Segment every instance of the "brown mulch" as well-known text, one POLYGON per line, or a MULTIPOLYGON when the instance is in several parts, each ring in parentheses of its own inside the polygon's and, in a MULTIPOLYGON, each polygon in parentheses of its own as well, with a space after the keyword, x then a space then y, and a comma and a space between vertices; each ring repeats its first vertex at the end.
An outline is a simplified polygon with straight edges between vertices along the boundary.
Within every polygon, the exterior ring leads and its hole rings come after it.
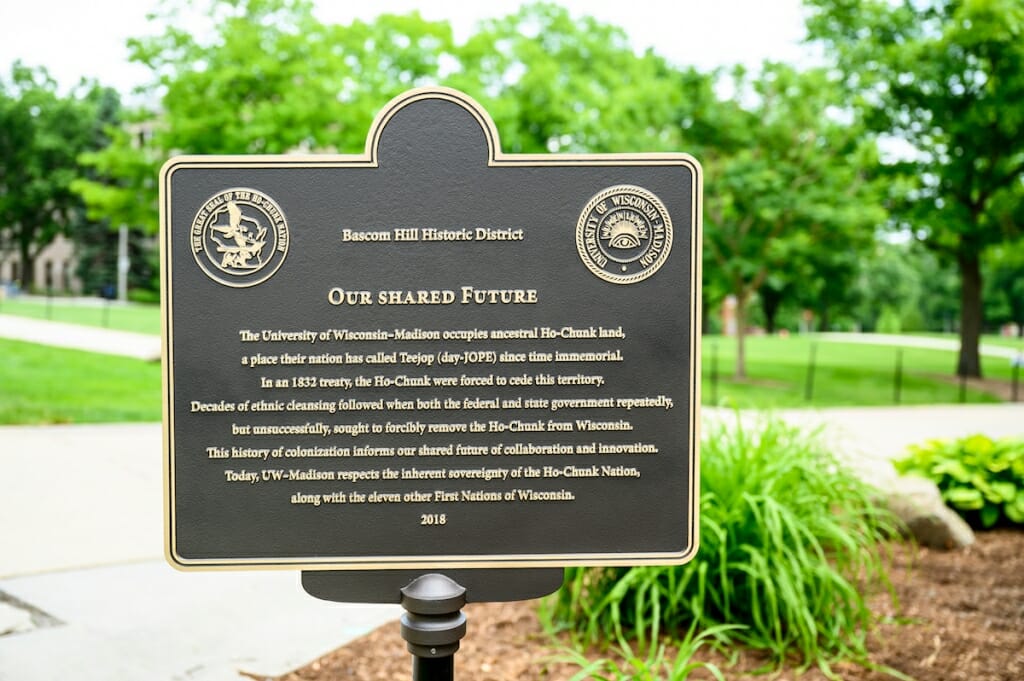
MULTIPOLYGON (((869 646, 872 663, 889 667, 921 681, 1019 681, 1024 679, 1024 531, 1000 530, 979 533, 975 546, 954 553, 920 549, 915 553, 903 545, 895 545, 891 577, 900 601, 895 609, 886 595, 877 595, 872 602, 882 622, 873 630, 869 646)), ((470 627, 456 658, 456 679, 479 681, 567 681, 579 667, 550 661, 562 652, 543 631, 535 614, 535 602, 472 604, 464 609, 470 627)), ((408 681, 411 677, 411 659, 394 621, 275 681, 408 681)), ((801 674, 789 667, 768 675, 747 673, 764 665, 764 658, 751 651, 731 651, 736 660, 733 666, 715 653, 701 653, 721 666, 726 679, 738 681, 784 680, 823 681, 827 677, 815 668, 801 674)), ((894 678, 884 673, 848 663, 835 666, 832 670, 847 681, 880 681, 894 678)), ((713 678, 701 671, 693 679, 713 678)))

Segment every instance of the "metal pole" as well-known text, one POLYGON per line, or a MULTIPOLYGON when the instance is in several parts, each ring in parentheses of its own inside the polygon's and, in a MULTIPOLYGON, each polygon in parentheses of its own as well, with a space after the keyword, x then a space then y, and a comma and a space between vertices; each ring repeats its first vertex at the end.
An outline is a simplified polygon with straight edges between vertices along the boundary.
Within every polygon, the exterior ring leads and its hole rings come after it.
POLYGON ((805 386, 805 401, 809 402, 813 399, 814 377, 816 361, 816 355, 817 343, 813 341, 810 345, 810 352, 808 368, 805 386))
POLYGON ((128 229, 126 225, 121 225, 119 229, 117 269, 117 296, 119 301, 123 302, 127 302, 127 281, 130 264, 128 252, 128 229))
POLYGON ((1013 361, 1012 375, 1011 402, 1018 402, 1019 388, 1019 378, 1021 365, 1024 364, 1024 356, 1019 356, 1013 361))
POLYGON ((459 642, 466 632, 466 616, 460 612, 466 601, 466 589, 445 575, 431 573, 420 576, 401 590, 401 604, 406 610, 401 619, 401 634, 413 656, 412 681, 454 681, 454 655, 460 646, 459 642))
POLYGON ((902 371, 903 348, 897 348, 896 355, 896 362, 894 374, 894 403, 899 406, 901 397, 902 371))
POLYGON ((435 659, 413 656, 413 664, 412 677, 413 681, 441 681, 454 679, 454 655, 450 655, 445 657, 435 659))
POLYGON ((712 365, 711 370, 712 404, 718 406, 718 385, 719 381, 718 360, 718 347, 717 343, 712 343, 712 365))

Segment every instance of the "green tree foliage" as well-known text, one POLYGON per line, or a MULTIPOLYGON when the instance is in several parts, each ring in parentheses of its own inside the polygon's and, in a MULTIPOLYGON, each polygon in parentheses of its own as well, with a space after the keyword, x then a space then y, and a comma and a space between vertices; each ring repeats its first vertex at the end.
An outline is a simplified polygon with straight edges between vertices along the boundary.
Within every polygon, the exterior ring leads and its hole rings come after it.
MULTIPOLYGON (((737 298, 738 345, 735 377, 746 377, 744 335, 750 301, 773 274, 784 280, 784 273, 800 271, 792 265, 800 261, 808 262, 815 250, 833 253, 860 249, 870 245, 874 227, 884 219, 871 182, 863 172, 876 158, 873 145, 862 144, 859 128, 827 113, 838 94, 824 71, 816 70, 801 73, 785 65, 766 64, 762 73, 754 78, 739 70, 734 75, 739 99, 752 101, 744 106, 722 101, 713 113, 718 144, 705 150, 704 160, 709 185, 715 188, 705 196, 705 272, 737 298)), ((811 286, 811 281, 796 281, 797 288, 811 286)))
POLYGON ((685 148, 684 139, 703 139, 699 111, 713 97, 710 78, 691 69, 676 69, 652 52, 636 55, 623 31, 585 16, 576 20, 563 8, 549 4, 532 4, 510 16, 484 22, 476 33, 455 51, 461 66, 448 80, 452 85, 476 96, 494 118, 505 151, 513 153, 675 151, 685 148))
POLYGON ((424 21, 417 13, 406 16, 383 15, 371 23, 356 21, 348 26, 326 25, 317 19, 308 0, 212 0, 200 10, 214 29, 209 35, 195 36, 177 26, 177 15, 192 6, 186 2, 166 2, 158 18, 168 26, 160 36, 129 41, 132 61, 148 66, 154 78, 143 91, 158 105, 154 111, 138 111, 131 123, 115 133, 109 148, 85 158, 105 179, 77 185, 93 211, 110 216, 114 223, 140 226, 156 232, 156 175, 160 164, 173 154, 277 154, 301 151, 333 151, 351 153, 361 151, 373 116, 386 100, 408 88, 435 81, 452 39, 448 23, 424 21))
POLYGON ((79 154, 102 143, 101 129, 104 112, 116 106, 117 94, 92 84, 82 83, 68 95, 59 94, 56 83, 44 69, 33 69, 16 62, 8 79, 0 79, 0 243, 8 244, 19 254, 21 261, 21 283, 26 289, 34 279, 34 263, 39 252, 59 234, 70 232, 85 220, 81 199, 71 189, 72 183, 81 171, 77 158, 79 154))
POLYGON ((164 159, 162 152, 152 143, 152 132, 155 124, 148 112, 136 111, 124 115, 120 125, 107 127, 109 142, 103 149, 84 153, 79 157, 80 162, 90 170, 89 174, 75 181, 71 187, 84 198, 90 219, 103 220, 114 226, 126 225, 148 233, 154 233, 158 226, 156 206, 157 186, 157 170, 164 159))
POLYGON ((1013 323, 1017 325, 1018 337, 1024 337, 1024 243, 1018 242, 1014 244, 1004 244, 993 248, 988 254, 984 269, 985 283, 986 319, 994 325, 1013 323))
POLYGON ((790 297, 818 291, 838 299, 852 258, 880 219, 859 167, 873 150, 857 145, 856 127, 821 113, 839 96, 822 71, 802 74, 783 66, 768 66, 762 78, 737 77, 737 87, 747 99, 744 106, 717 97, 714 76, 672 66, 652 52, 636 54, 621 30, 548 4, 529 5, 511 16, 485 22, 464 44, 455 44, 447 22, 426 22, 417 15, 380 17, 369 23, 326 25, 318 20, 306 0, 210 0, 203 5, 211 31, 197 37, 177 27, 176 13, 191 5, 182 1, 165 3, 161 17, 169 28, 156 37, 131 42, 133 59, 149 68, 154 78, 145 91, 155 106, 115 132, 109 149, 85 157, 103 179, 77 184, 93 210, 111 217, 113 224, 140 225, 155 231, 156 168, 167 156, 179 153, 221 153, 354 152, 362 149, 371 120, 384 101, 410 87, 438 82, 460 88, 480 100, 495 119, 505 152, 689 151, 705 162, 714 191, 708 193, 707 244, 705 301, 713 304, 732 291, 746 303, 767 280, 790 297))
POLYGON ((960 328, 961 344, 957 373, 980 377, 979 337, 982 327, 982 257, 987 248, 1020 234, 1020 212, 1024 202, 1024 19, 1024 5, 1018 0, 906 0, 896 4, 883 0, 807 0, 813 12, 808 21, 811 37, 822 41, 837 58, 847 87, 875 130, 905 142, 911 151, 893 164, 892 201, 899 225, 957 264, 961 280, 960 328))
POLYGON ((956 273, 952 267, 939 261, 935 254, 914 241, 894 243, 880 239, 860 265, 852 290, 857 302, 853 311, 855 317, 863 329, 888 332, 929 330, 950 332, 953 328, 958 308, 958 289, 956 273))
MULTIPOLYGON (((107 212, 93 209, 87 211, 87 220, 81 222, 68 235, 75 243, 76 275, 81 284, 83 292, 111 295, 116 282, 119 252, 119 238, 117 225, 112 226, 107 219, 107 212)), ((128 288, 159 289, 158 262, 144 240, 145 234, 133 229, 128 240, 128 253, 131 266, 128 272, 128 288)), ((109 147, 113 137, 125 134, 120 98, 115 91, 109 89, 102 91, 97 112, 96 136, 90 148, 100 150, 109 147)), ((79 174, 71 183, 71 189, 81 195, 84 189, 95 187, 97 192, 109 192, 110 188, 98 182, 99 172, 90 162, 100 151, 88 151, 81 154, 78 159, 81 167, 79 174)), ((138 212, 146 208, 135 203, 129 209, 138 212)), ((138 178, 143 182, 149 178, 138 178)))

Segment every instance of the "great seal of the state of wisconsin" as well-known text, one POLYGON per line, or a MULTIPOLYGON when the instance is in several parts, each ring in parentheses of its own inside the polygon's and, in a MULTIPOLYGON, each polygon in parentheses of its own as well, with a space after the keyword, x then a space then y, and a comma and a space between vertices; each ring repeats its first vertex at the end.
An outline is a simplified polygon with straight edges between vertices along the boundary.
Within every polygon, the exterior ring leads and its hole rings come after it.
POLYGON ((238 288, 251 287, 266 281, 279 269, 287 254, 289 245, 289 232, 285 217, 279 205, 271 198, 259 191, 247 188, 233 188, 214 195, 201 206, 192 222, 190 230, 190 247, 197 263, 207 276, 224 285, 238 288))
POLYGON ((632 185, 617 185, 602 190, 589 200, 579 217, 576 233, 577 250, 582 261, 591 272, 605 281, 620 284, 631 284, 652 277, 665 262, 671 249, 673 230, 669 213, 660 199, 648 190, 632 185))

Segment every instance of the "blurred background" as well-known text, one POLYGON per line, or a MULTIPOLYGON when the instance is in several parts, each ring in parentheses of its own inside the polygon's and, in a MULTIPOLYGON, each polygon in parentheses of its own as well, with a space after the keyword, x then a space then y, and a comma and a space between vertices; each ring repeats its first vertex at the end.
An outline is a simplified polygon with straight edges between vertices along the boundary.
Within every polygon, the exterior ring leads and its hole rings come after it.
POLYGON ((157 182, 160 165, 176 154, 359 154, 376 112, 408 88, 443 84, 466 92, 490 112, 505 153, 688 152, 704 166, 703 283, 700 553, 679 568, 575 571, 548 610, 478 609, 459 663, 485 679, 538 678, 656 678, 640 672, 674 664, 670 679, 688 678, 690 654, 712 642, 722 664, 740 681, 788 664, 817 680, 876 681, 880 678, 1019 679, 1023 676, 1024 394, 1024 0, 674 0, 521 2, 292 0, 0 0, 0 681, 269 678, 309 664, 283 680, 364 679, 407 678, 409 662, 395 627, 327 657, 323 652, 398 616, 397 606, 326 605, 303 594, 291 572, 177 574, 165 563, 164 547, 157 182), (571 657, 582 671, 548 676, 550 655, 540 622, 590 643, 621 644, 616 662, 571 657), (900 522, 920 545, 891 541, 900 522), (489 651, 471 641, 519 640, 489 651))
MULTIPOLYGON (((703 318, 705 401, 781 406, 1017 400, 1024 327, 1024 55, 1021 4, 1018 0, 898 3, 840 0, 691 2, 433 3, 270 0, 74 4, 52 0, 4 5, 0 33, 0 312, 158 332, 155 309, 158 298, 156 176, 161 163, 173 154, 360 153, 373 115, 392 97, 407 88, 441 83, 467 92, 491 113, 507 153, 689 152, 705 169, 703 318)), ((80 420, 75 414, 23 416, 19 421, 80 420)), ((0 422, 20 422, 8 416, 11 390, 0 396, 0 422)), ((158 419, 154 410, 130 418, 158 419)))

